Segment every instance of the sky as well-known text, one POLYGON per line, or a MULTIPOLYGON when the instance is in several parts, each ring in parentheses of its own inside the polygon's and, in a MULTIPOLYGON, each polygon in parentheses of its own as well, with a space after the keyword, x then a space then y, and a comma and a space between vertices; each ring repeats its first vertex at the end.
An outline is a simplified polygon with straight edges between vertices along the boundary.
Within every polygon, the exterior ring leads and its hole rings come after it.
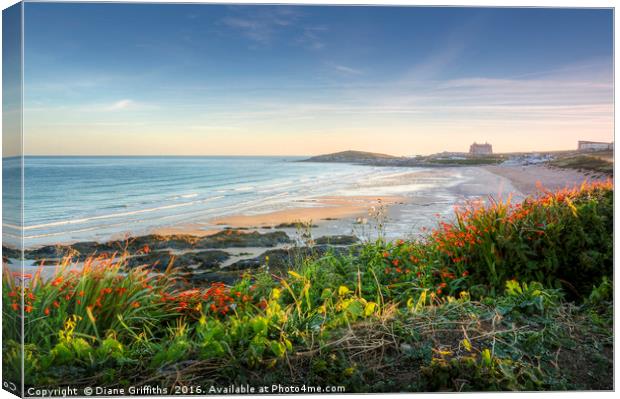
POLYGON ((24 96, 24 151, 33 155, 313 155, 351 149, 401 155, 427 154, 445 151, 467 151, 472 141, 492 143, 495 152, 575 149, 579 140, 613 141, 613 105, 612 10, 600 9, 370 7, 198 5, 176 4, 97 4, 25 3, 24 96))

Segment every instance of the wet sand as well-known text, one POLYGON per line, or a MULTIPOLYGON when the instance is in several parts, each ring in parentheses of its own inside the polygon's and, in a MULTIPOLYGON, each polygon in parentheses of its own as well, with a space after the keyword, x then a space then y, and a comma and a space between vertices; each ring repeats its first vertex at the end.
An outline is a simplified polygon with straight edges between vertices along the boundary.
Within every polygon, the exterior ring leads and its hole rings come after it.
POLYGON ((407 197, 391 196, 334 196, 300 201, 300 207, 256 215, 240 215, 216 219, 211 222, 216 225, 225 225, 234 228, 240 228, 275 227, 281 224, 313 224, 322 220, 337 219, 366 216, 371 208, 381 205, 388 206, 407 201, 407 197))
POLYGON ((292 237, 299 234, 298 224, 311 223, 313 237, 327 235, 350 234, 358 236, 368 235, 372 229, 376 227, 377 218, 376 211, 381 208, 384 219, 383 223, 388 237, 393 238, 406 237, 419 234, 422 228, 431 228, 436 226, 438 217, 451 218, 454 206, 470 201, 490 198, 501 199, 511 195, 522 196, 518 189, 512 185, 509 179, 478 167, 456 167, 415 170, 381 179, 359 182, 350 195, 337 195, 299 200, 287 209, 257 213, 231 215, 158 229, 152 232, 163 235, 186 234, 201 236, 213 234, 226 228, 253 231, 268 231, 273 228, 284 231, 292 237))

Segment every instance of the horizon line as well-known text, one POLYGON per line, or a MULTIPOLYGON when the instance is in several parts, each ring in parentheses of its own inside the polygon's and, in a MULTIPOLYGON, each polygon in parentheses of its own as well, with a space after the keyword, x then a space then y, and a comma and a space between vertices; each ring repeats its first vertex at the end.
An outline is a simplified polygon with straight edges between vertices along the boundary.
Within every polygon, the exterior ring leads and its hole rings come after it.
MULTIPOLYGON (((160 154, 24 154, 7 156, 3 156, 2 159, 7 159, 23 157, 97 157, 105 158, 118 157, 309 157, 333 154, 352 151, 355 152, 362 152, 375 153, 375 151, 355 150, 344 150, 340 151, 328 152, 314 155, 310 154, 168 154, 164 155, 160 154)), ((498 152, 494 152, 490 155, 497 155, 521 153, 547 153, 573 151, 579 150, 573 147, 569 149, 541 150, 522 150, 498 152)), ((453 153, 468 154, 470 151, 455 151, 443 150, 445 151, 423 154, 402 155, 384 154, 396 157, 404 157, 427 156, 445 153, 453 153)))

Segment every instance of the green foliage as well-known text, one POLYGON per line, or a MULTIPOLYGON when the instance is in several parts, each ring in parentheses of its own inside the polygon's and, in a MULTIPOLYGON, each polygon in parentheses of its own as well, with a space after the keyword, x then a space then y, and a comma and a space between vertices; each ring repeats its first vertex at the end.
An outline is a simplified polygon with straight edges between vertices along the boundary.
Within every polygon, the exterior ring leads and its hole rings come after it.
MULTIPOLYGON (((386 242, 382 239, 354 247, 349 254, 300 259, 284 276, 274 276, 263 269, 247 273, 233 285, 217 283, 203 289, 188 286, 171 271, 159 276, 142 269, 124 270, 124 260, 93 259, 82 272, 74 272, 65 263, 54 277, 46 280, 36 275, 29 286, 23 288, 5 271, 3 289, 4 370, 20 364, 19 333, 15 326, 24 313, 26 374, 31 384, 46 384, 80 374, 90 385, 123 379, 125 385, 144 375, 174 384, 182 365, 198 363, 206 368, 189 369, 192 378, 209 382, 265 380, 341 385, 360 390, 457 390, 566 389, 576 377, 552 366, 563 348, 600 351, 606 347, 612 329, 613 191, 610 185, 591 185, 578 190, 550 193, 517 205, 497 203, 485 208, 474 207, 457 212, 454 223, 440 223, 439 229, 417 240, 386 242), (579 323, 583 336, 597 339, 579 339, 566 333, 567 319, 579 323), (565 303, 563 298, 584 300, 580 308, 565 303), (25 297, 26 308, 18 310, 21 296, 25 297), (266 369, 274 372, 273 377, 266 377, 266 369)), ((607 373, 606 357, 583 356, 607 373)), ((600 382, 587 382, 581 386, 600 386, 600 382)))
POLYGON ((543 382, 544 376, 541 370, 531 365, 510 359, 492 356, 489 350, 485 349, 479 356, 473 355, 454 358, 447 361, 435 361, 429 366, 422 368, 422 373, 424 377, 424 391, 504 391, 508 390, 515 391, 529 391, 545 389, 543 382))

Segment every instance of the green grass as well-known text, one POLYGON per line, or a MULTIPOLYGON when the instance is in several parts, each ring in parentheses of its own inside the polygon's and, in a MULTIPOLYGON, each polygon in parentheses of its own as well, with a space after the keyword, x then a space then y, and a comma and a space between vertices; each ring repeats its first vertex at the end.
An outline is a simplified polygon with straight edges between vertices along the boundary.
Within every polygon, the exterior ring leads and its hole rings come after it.
POLYGON ((153 274, 144 269, 125 270, 125 253, 116 260, 93 257, 83 271, 71 272, 68 264, 60 265, 54 278, 45 280, 35 274, 29 287, 21 287, 5 269, 3 288, 3 369, 8 378, 18 379, 15 371, 20 359, 20 296, 24 296, 26 386, 54 386, 71 381, 74 386, 126 386, 149 383, 164 386, 227 384, 342 385, 349 392, 456 390, 516 390, 611 389, 612 349, 613 189, 610 183, 599 183, 530 198, 521 204, 496 203, 484 208, 473 205, 457 211, 455 222, 440 222, 438 228, 418 240, 387 242, 381 239, 355 247, 349 255, 302 256, 286 270, 269 270, 269 265, 244 275, 233 287, 217 283, 205 288, 192 288, 172 269, 163 274, 153 274))
POLYGON ((550 161, 550 165, 555 167, 573 169, 583 171, 599 173, 604 175, 613 176, 613 162, 606 158, 594 155, 578 155, 576 156, 560 158, 550 161))

